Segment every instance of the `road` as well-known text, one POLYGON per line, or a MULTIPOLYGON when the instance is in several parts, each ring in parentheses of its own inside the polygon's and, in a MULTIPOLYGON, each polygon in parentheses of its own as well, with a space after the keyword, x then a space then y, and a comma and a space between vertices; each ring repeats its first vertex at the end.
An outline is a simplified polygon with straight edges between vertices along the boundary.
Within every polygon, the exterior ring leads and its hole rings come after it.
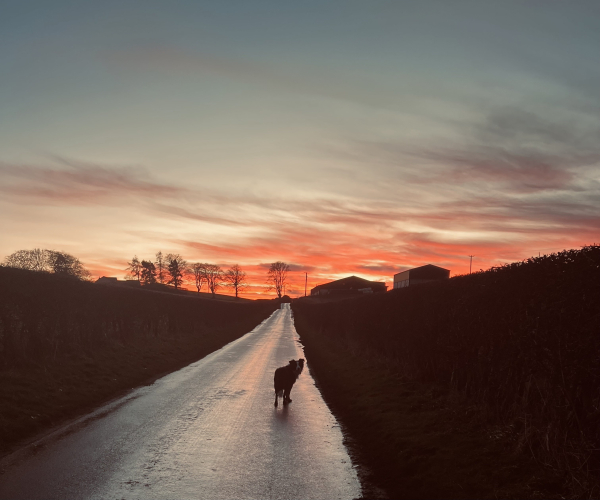
POLYGON ((199 361, 158 380, 154 384, 134 390, 126 396, 105 406, 0 462, 0 499, 154 498, 261 499, 293 498, 312 499, 356 498, 361 494, 360 485, 342 440, 341 430, 323 400, 306 367, 292 390, 292 404, 274 409, 273 374, 275 369, 303 356, 288 303, 251 332, 199 361))

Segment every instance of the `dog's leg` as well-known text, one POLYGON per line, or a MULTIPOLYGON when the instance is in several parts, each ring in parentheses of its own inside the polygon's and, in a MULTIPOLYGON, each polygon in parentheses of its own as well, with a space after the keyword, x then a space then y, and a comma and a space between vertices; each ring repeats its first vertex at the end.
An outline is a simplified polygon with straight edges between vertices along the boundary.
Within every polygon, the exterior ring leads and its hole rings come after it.
POLYGON ((278 394, 276 390, 275 393, 275 399, 274 406, 277 407, 278 407, 278 394))
POLYGON ((289 390, 285 388, 283 398, 283 402, 284 404, 288 404, 291 401, 289 397, 289 390))

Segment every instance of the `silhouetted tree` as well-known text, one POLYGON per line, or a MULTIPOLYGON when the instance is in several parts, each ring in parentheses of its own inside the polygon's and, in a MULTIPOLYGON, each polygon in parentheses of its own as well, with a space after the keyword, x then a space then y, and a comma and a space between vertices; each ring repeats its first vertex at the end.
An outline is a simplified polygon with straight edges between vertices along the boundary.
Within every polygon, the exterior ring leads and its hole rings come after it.
POLYGON ((140 280, 141 270, 141 264, 136 254, 131 261, 127 263, 128 265, 126 269, 129 273, 126 277, 126 279, 131 279, 140 280))
POLYGON ((159 283, 163 284, 166 279, 167 272, 165 259, 161 251, 156 253, 155 258, 156 278, 159 283))
POLYGON ((5 258, 3 265, 10 267, 35 271, 49 271, 47 250, 43 250, 38 248, 39 249, 27 250, 19 250, 10 255, 5 258))
POLYGON ((67 253, 51 250, 47 250, 46 253, 48 266, 53 273, 77 278, 86 281, 91 280, 91 274, 82 264, 79 259, 67 253))
POLYGON ((194 276, 195 284, 199 294, 203 285, 206 280, 204 268, 205 264, 199 263, 194 263, 191 267, 191 271, 194 276))
POLYGON ((147 284, 151 284, 156 283, 156 269, 155 264, 149 261, 142 260, 141 265, 141 273, 140 275, 142 283, 147 284))
POLYGON ((168 278, 167 283, 173 285, 177 289, 180 287, 184 280, 185 275, 187 270, 187 262, 178 254, 168 254, 165 259, 167 266, 168 278))
POLYGON ((206 281, 208 288, 211 292, 214 298, 217 290, 223 283, 223 272, 219 265, 211 264, 206 263, 201 265, 204 279, 206 281))
POLYGON ((87 280, 91 279, 91 274, 82 264, 77 258, 67 253, 44 249, 34 249, 32 250, 20 250, 6 257, 3 265, 23 269, 41 272, 51 272, 56 274, 67 275, 83 280, 87 280))
POLYGON ((268 276, 267 283, 270 285, 269 290, 275 289, 277 295, 281 299, 283 290, 287 282, 287 275, 290 269, 289 265, 281 261, 276 262, 271 264, 268 272, 268 276))
POLYGON ((239 292, 248 286, 246 279, 246 274, 237 263, 224 273, 223 278, 227 285, 235 290, 235 297, 238 298, 238 292, 239 292))

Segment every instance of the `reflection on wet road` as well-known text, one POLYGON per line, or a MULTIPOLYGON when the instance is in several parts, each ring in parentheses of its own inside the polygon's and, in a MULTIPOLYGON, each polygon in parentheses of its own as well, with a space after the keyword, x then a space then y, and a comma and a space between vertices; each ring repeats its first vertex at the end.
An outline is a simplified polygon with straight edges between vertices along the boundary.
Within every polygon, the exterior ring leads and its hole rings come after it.
POLYGON ((322 399, 306 368, 292 390, 293 404, 273 408, 273 373, 277 367, 287 364, 289 359, 303 357, 288 304, 284 306, 249 334, 201 360, 91 414, 65 431, 57 433, 35 449, 6 458, 0 466, 5 471, 0 477, 0 498, 103 498, 209 498, 213 499, 260 498, 352 498, 360 496, 360 486, 343 443, 339 426, 322 399))

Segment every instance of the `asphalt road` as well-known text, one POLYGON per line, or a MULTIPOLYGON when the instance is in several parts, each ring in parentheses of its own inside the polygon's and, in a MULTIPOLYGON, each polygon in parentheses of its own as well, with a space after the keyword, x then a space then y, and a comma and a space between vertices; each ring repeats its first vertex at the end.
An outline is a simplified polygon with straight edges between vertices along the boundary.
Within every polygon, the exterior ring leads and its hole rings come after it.
POLYGON ((303 356, 288 304, 248 334, 207 357, 103 407, 39 442, 4 459, 0 464, 0 499, 154 498, 259 499, 330 499, 359 497, 361 492, 357 476, 344 446, 339 426, 325 404, 306 367, 291 392, 293 403, 274 409, 273 374, 275 369, 303 356))

